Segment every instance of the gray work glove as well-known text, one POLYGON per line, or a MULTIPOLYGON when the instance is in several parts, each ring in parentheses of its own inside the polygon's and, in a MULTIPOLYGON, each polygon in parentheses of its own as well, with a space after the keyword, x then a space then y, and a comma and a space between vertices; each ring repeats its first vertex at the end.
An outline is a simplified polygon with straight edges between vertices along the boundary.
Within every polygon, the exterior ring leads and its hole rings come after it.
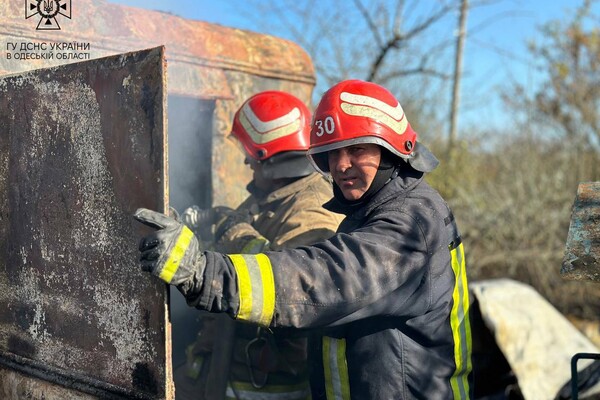
POLYGON ((224 206, 219 206, 208 209, 202 209, 195 205, 186 208, 181 217, 182 221, 191 229, 195 229, 216 224, 231 214, 237 212, 231 208, 224 206))
POLYGON ((158 277, 166 283, 176 286, 186 297, 191 290, 195 291, 201 288, 205 266, 205 259, 198 241, 190 229, 180 222, 163 214, 144 208, 140 208, 134 213, 134 218, 138 221, 157 230, 141 239, 139 249, 141 253, 140 260, 142 270, 149 272, 158 277))
MULTIPOLYGON (((210 242, 216 241, 216 237, 213 232, 213 225, 215 230, 218 230, 218 226, 231 214, 235 213, 237 211, 225 206, 219 206, 208 209, 202 209, 195 205, 193 205, 184 210, 181 219, 186 226, 190 228, 199 239, 210 242)), ((217 236, 220 238, 221 235, 217 236)))
POLYGON ((246 223, 251 224, 253 220, 253 217, 248 210, 238 211, 240 210, 227 209, 221 206, 221 210, 216 211, 217 214, 215 218, 215 229, 214 238, 217 243, 227 231, 233 227, 241 223, 246 223))
POLYGON ((214 217, 211 209, 201 209, 196 204, 185 209, 181 215, 181 219, 186 226, 193 230, 205 226, 214 224, 214 217))

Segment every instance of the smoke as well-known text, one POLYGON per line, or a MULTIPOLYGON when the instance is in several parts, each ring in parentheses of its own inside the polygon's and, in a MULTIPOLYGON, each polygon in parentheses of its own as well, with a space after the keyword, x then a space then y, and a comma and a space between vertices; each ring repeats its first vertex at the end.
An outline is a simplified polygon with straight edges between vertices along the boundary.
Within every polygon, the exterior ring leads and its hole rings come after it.
MULTIPOLYGON (((202 100, 190 97, 168 96, 168 134, 169 202, 180 214, 190 205, 197 205, 201 208, 210 208, 212 203, 211 166, 212 132, 214 101, 202 100)), ((173 364, 175 368, 185 361, 185 348, 194 341, 200 328, 199 311, 190 308, 177 290, 171 290, 170 297, 170 303, 172 330, 172 342, 173 364)))
POLYGON ((192 205, 197 205, 201 208, 209 208, 212 204, 211 169, 212 129, 212 122, 214 107, 214 102, 190 97, 168 96, 168 137, 169 179, 169 201, 171 206, 181 213, 186 208, 192 205))

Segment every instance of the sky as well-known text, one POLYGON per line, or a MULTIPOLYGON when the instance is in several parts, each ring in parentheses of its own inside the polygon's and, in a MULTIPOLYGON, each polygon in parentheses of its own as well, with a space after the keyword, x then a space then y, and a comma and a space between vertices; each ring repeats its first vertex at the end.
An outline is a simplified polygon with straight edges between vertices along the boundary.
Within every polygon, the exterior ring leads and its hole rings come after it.
MULTIPOLYGON (((508 82, 517 81, 524 85, 529 91, 534 91, 542 76, 540 71, 536 69, 535 62, 527 51, 527 43, 531 41, 540 41, 542 38, 538 28, 547 21, 560 19, 567 20, 573 15, 573 9, 581 4, 583 0, 488 0, 489 5, 470 8, 467 19, 467 38, 465 46, 463 66, 463 79, 461 85, 461 111, 459 115, 459 125, 472 126, 483 120, 492 125, 502 126, 510 116, 510 111, 504 108, 498 96, 486 96, 486 93, 497 92, 500 87, 506 86, 508 82)), ((248 16, 248 2, 239 0, 108 0, 113 3, 153 10, 165 11, 189 19, 200 20, 236 28, 244 29, 290 39, 288 32, 275 30, 276 27, 257 23, 255 19, 248 16)), ((446 26, 441 26, 452 36, 456 30, 456 21, 448 21, 446 26)), ((430 5, 435 0, 423 0, 412 4, 430 5)), ((600 4, 594 4, 596 13, 600 8, 600 4)), ((470 0, 470 4, 476 4, 478 0, 470 0)), ((332 0, 331 5, 335 6, 336 2, 332 0)))

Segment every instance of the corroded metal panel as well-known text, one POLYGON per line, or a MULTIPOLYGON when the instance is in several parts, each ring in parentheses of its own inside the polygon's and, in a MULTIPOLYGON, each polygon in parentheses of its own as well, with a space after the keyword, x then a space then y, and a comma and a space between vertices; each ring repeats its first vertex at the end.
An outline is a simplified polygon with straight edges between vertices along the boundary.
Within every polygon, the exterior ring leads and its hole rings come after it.
POLYGON ((566 278, 577 280, 588 280, 600 282, 600 182, 587 182, 579 185, 572 212, 572 216, 566 244, 565 254, 562 265, 561 274, 566 278))
POLYGON ((0 399, 7 400, 36 400, 41 399, 48 400, 52 399, 69 400, 97 400, 99 396, 94 395, 81 392, 71 387, 69 388, 41 379, 33 378, 28 374, 20 373, 13 369, 2 368, 0 365, 0 399))
MULTIPOLYGON (((164 210, 167 205, 165 112, 166 92, 164 48, 155 48, 138 52, 0 78, 0 367, 102 398, 171 398, 170 360, 170 333, 168 329, 165 286, 139 269, 137 243, 143 229, 130 217, 137 207, 164 210)), ((6 392, 9 382, 0 382, 6 392)))
MULTIPOLYGON (((314 69, 308 54, 296 43, 276 37, 185 18, 161 12, 119 5, 102 0, 78 0, 73 2, 73 17, 69 20, 63 19, 61 31, 36 31, 34 19, 23 19, 23 0, 0 1, 0 49, 7 51, 7 43, 75 42, 91 44, 90 53, 92 58, 161 45, 166 46, 170 67, 179 71, 169 75, 170 94, 195 96, 206 98, 231 98, 230 88, 223 71, 237 71, 251 75, 303 83, 312 88, 315 83, 314 69)), ((0 74, 55 65, 69 61, 61 59, 45 59, 9 60, 0 56, 0 74)))
MULTIPOLYGON (((309 104, 315 81, 314 67, 308 54, 298 44, 276 37, 185 18, 165 13, 124 6, 102 0, 78 0, 74 2, 72 19, 63 18, 60 31, 37 31, 33 19, 23 19, 23 2, 19 0, 0 1, 0 48, 4 52, 0 57, 0 75, 66 63, 69 59, 57 59, 57 51, 51 51, 51 45, 73 43, 89 45, 89 51, 65 50, 61 53, 85 55, 92 58, 164 44, 169 62, 169 95, 215 102, 213 123, 204 125, 200 133, 206 143, 212 143, 211 152, 212 168, 208 171, 202 170, 201 174, 212 175, 202 185, 211 189, 212 205, 238 205, 247 195, 246 184, 251 178, 251 172, 243 163, 243 156, 231 142, 225 139, 230 130, 235 111, 250 96, 262 90, 287 90, 309 104), (46 51, 32 51, 33 58, 9 59, 4 55, 16 46, 16 53, 25 45, 25 49, 45 44, 46 51), (48 55, 52 53, 53 59, 38 57, 48 55)), ((197 168, 196 158, 184 161, 193 168, 197 168)), ((174 123, 175 129, 169 129, 172 138, 180 136, 174 123)), ((204 198, 195 198, 195 204, 204 198)))

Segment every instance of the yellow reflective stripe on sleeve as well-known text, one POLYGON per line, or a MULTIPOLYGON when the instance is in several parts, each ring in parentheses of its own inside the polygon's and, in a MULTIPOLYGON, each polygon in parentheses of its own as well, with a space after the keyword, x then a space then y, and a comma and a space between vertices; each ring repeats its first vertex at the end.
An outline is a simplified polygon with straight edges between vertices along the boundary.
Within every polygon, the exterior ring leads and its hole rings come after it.
POLYGON ((184 225, 183 228, 164 266, 158 277, 167 283, 170 283, 178 268, 182 259, 184 256, 193 236, 193 232, 184 225))
POLYGON ((346 343, 345 339, 339 339, 328 337, 323 337, 323 361, 325 381, 326 396, 327 400, 350 400, 350 391, 346 355, 346 343))
POLYGON ((239 295, 239 300, 240 304, 237 319, 248 320, 252 309, 252 290, 250 276, 243 255, 235 254, 237 255, 228 255, 233 264, 236 271, 239 295))
POLYGON ((453 306, 451 312, 451 324, 454 340, 454 350, 456 369, 451 378, 451 385, 453 392, 454 399, 468 399, 470 392, 468 380, 468 376, 472 369, 471 358, 472 346, 470 320, 469 319, 469 296, 463 245, 461 244, 450 251, 451 255, 452 266, 455 276, 455 282, 453 294, 453 306))
POLYGON ((260 253, 255 255, 243 254, 228 255, 236 271, 239 295, 240 308, 238 312, 237 319, 255 323, 265 327, 270 325, 274 313, 275 303, 275 286, 272 268, 269 258, 264 254, 260 253))

